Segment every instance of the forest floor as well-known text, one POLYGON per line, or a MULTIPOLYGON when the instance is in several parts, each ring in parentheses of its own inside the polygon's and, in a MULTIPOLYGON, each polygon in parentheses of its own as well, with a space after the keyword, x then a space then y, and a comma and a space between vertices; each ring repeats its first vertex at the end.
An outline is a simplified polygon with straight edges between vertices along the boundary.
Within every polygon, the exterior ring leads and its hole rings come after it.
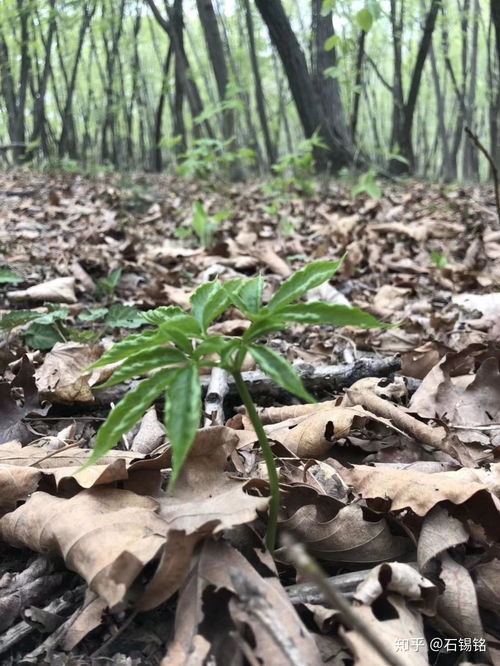
MULTIPOLYGON (((210 411, 172 496, 163 493, 171 456, 162 423, 162 403, 157 403, 123 442, 95 465, 79 473, 97 429, 130 384, 99 390, 101 372, 81 373, 115 342, 144 325, 139 312, 167 304, 189 308, 189 293, 206 280, 265 275, 267 301, 283 281, 310 261, 346 257, 337 275, 307 298, 360 307, 396 327, 370 330, 297 325, 273 335, 267 344, 292 362, 319 403, 305 406, 248 366, 244 374, 279 462, 282 496, 279 535, 291 533, 325 569, 329 585, 341 590, 362 622, 375 631, 392 653, 391 664, 500 663, 500 369, 500 237, 491 190, 412 183, 386 186, 382 198, 352 197, 344 186, 322 181, 310 197, 263 191, 261 183, 215 186, 155 176, 92 178, 26 172, 0 174, 0 510, 0 664, 43 664, 192 665, 201 664, 385 664, 371 643, 309 582, 283 542, 272 558, 262 544, 267 506, 267 477, 255 435, 230 383, 219 396, 219 413, 210 411), (193 204, 198 200, 205 209, 193 226, 193 204)), ((232 309, 212 329, 226 336, 240 335, 248 324, 232 309)))

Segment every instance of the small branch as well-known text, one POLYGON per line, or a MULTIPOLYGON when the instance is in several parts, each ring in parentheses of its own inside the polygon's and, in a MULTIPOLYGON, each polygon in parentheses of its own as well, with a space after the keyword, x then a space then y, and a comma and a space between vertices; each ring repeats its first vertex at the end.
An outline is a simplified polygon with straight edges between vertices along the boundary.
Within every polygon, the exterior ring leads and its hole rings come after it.
POLYGON ((227 395, 229 389, 228 374, 223 368, 213 367, 205 399, 204 407, 205 421, 205 427, 217 425, 224 425, 225 421, 224 406, 224 401, 227 395))
POLYGON ((491 155, 479 138, 467 125, 465 131, 470 140, 476 147, 486 158, 490 166, 494 185, 495 203, 498 221, 498 228, 500 228, 500 186, 498 169, 491 155))
MULTIPOLYGON (((285 589, 291 602, 295 606, 302 604, 325 604, 327 599, 323 591, 314 583, 299 583, 285 587, 285 589)), ((357 586, 371 573, 372 569, 362 570, 340 574, 327 578, 329 585, 334 587, 337 591, 345 596, 350 601, 353 597, 357 586)), ((417 568, 417 564, 413 562, 407 562, 412 568, 417 568)))
MULTIPOLYGON (((360 379, 368 377, 386 377, 398 371, 401 366, 401 361, 397 356, 385 358, 369 358, 359 359, 351 364, 345 364, 321 366, 315 366, 307 364, 299 364, 294 367, 308 391, 314 395, 325 393, 332 395, 341 393, 343 389, 351 386, 360 379)), ((242 372, 242 376, 251 395, 258 400, 261 405, 263 400, 275 400, 289 405, 292 395, 277 385, 261 371, 242 372)), ((139 383, 135 380, 133 382, 121 384, 107 389, 94 388, 95 402, 87 406, 89 410, 94 407, 107 406, 112 402, 117 402, 130 390, 139 383)), ((228 392, 227 396, 229 400, 237 397, 237 390, 233 377, 228 377, 228 392)), ((205 396, 210 382, 210 377, 203 376, 201 380, 203 393, 205 396)))
POLYGON ((287 553, 291 561, 300 573, 309 578, 321 591, 332 607, 340 612, 343 622, 349 629, 357 631, 386 662, 392 666, 405 666, 405 662, 386 645, 372 626, 366 622, 362 616, 357 612, 355 607, 351 606, 342 593, 333 586, 321 568, 308 554, 303 545, 293 541, 290 535, 285 536, 287 553))

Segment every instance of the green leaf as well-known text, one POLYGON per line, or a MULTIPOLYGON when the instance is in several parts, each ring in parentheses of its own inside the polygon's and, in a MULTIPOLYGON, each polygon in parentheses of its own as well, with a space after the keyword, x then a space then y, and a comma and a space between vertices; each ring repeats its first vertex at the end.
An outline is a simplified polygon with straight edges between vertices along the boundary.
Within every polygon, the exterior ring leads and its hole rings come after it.
POLYGON ((245 282, 234 294, 234 296, 238 301, 237 306, 245 314, 256 314, 261 310, 264 285, 264 280, 260 275, 245 282))
POLYGON ((94 445, 93 453, 85 465, 79 471, 87 468, 96 462, 118 443, 122 436, 128 433, 154 401, 167 387, 177 369, 165 369, 146 379, 132 390, 128 392, 125 396, 112 410, 98 432, 94 445))
POLYGON ((166 366, 187 362, 186 356, 177 349, 159 346, 147 349, 130 356, 124 361, 122 365, 115 370, 111 378, 107 380, 105 384, 99 386, 99 388, 107 388, 137 376, 143 375, 152 370, 166 366))
POLYGON ((144 325, 144 319, 139 311, 134 307, 118 304, 110 307, 105 319, 105 323, 110 326, 120 328, 137 328, 144 325))
POLYGON ((244 334, 243 339, 248 342, 256 340, 266 335, 271 332, 284 330, 287 326, 287 321, 283 318, 278 318, 278 316, 264 317, 254 322, 248 330, 244 334))
POLYGON ((272 350, 262 345, 249 345, 248 350, 259 366, 274 382, 291 393, 300 397, 308 402, 315 402, 314 398, 309 394, 303 385, 300 378, 288 361, 272 350))
POLYGON ((338 66, 332 66, 327 68, 323 71, 323 76, 335 79, 340 77, 341 72, 338 66))
POLYGON ((167 397, 165 412, 165 422, 172 449, 173 470, 169 485, 169 490, 173 487, 180 473, 183 464, 193 443, 198 428, 200 424, 201 412, 201 388, 197 366, 193 364, 175 371, 170 382, 167 397))
POLYGON ((107 351, 103 355, 99 360, 88 368, 92 369, 105 366, 122 360, 141 351, 161 344, 167 342, 165 335, 161 331, 145 331, 140 334, 130 335, 107 351))
POLYGON ((181 315, 186 315, 183 309, 177 306, 161 306, 155 309, 140 313, 140 316, 147 322, 154 325, 159 325, 168 321, 174 317, 181 315))
POLYGON ((324 50, 326 51, 330 51, 340 44, 341 40, 341 37, 337 35, 332 35, 325 41, 324 46, 324 50))
POLYGON ((224 310, 228 307, 230 301, 227 293, 219 281, 213 281, 200 285, 192 295, 190 299, 192 314, 200 326, 204 334, 211 322, 221 315, 224 310))
POLYGON ((225 349, 229 342, 229 340, 219 335, 212 335, 202 342, 196 348, 193 356, 197 359, 214 354, 221 354, 225 349))
POLYGON ((287 321, 305 324, 319 324, 342 327, 345 326, 354 326, 362 328, 391 328, 391 325, 381 322, 372 315, 358 308, 344 305, 334 305, 321 302, 311 302, 307 303, 299 303, 282 307, 275 313, 287 321))
POLYGON ((97 308, 78 313, 78 320, 85 322, 93 322, 98 320, 103 319, 108 312, 108 308, 102 307, 104 308, 97 308))
POLYGON ((12 329, 16 327, 37 319, 42 315, 38 312, 34 312, 30 310, 16 310, 18 311, 13 311, 4 316, 0 320, 0 328, 7 329, 12 329))
POLYGON ((166 340, 173 343, 186 354, 189 356, 192 354, 193 348, 192 344, 187 336, 181 331, 174 326, 170 325, 161 325, 160 329, 166 340))
POLYGON ((372 14, 370 10, 365 7, 357 12, 355 19, 359 26, 365 33, 369 32, 373 24, 374 19, 372 14))
POLYGON ((324 17, 328 16, 334 9, 335 7, 335 0, 323 0, 321 10, 321 16, 324 17))
POLYGON ((62 342, 65 340, 62 336, 53 326, 35 323, 33 323, 29 328, 24 337, 26 345, 33 349, 43 350, 41 351, 50 350, 58 342, 62 342))
POLYGON ((166 331, 173 330, 182 333, 185 337, 199 338, 202 334, 201 328, 195 318, 191 315, 183 312, 181 315, 174 316, 167 321, 159 325, 159 329, 166 332, 166 331))
POLYGON ((17 275, 12 271, 6 268, 0 268, 0 284, 16 284, 23 281, 23 278, 17 275))
POLYGON ((301 270, 296 272, 284 282, 269 303, 266 309, 274 311, 279 307, 287 304, 301 297, 308 291, 322 284, 330 279, 336 272, 343 262, 343 258, 337 261, 320 261, 309 264, 301 270))
POLYGON ((64 307, 60 308, 57 308, 45 314, 40 314, 34 323, 47 325, 52 324, 57 321, 65 320, 69 315, 69 309, 64 307))

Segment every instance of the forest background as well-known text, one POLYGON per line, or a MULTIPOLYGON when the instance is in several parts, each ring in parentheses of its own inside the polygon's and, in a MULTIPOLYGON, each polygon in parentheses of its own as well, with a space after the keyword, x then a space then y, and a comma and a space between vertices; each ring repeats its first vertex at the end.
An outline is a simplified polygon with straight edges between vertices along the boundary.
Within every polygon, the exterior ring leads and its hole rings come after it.
POLYGON ((354 166, 369 183, 372 172, 410 173, 427 179, 475 181, 488 178, 488 165, 464 135, 464 126, 470 126, 498 162, 500 154, 500 4, 499 0, 319 0, 293 2, 276 0, 115 0, 4 0, 0 7, 0 156, 5 163, 30 163, 39 168, 94 171, 99 170, 178 171, 187 176, 229 176, 234 179, 266 174, 273 167, 307 166, 314 154, 318 169, 336 172, 354 166))

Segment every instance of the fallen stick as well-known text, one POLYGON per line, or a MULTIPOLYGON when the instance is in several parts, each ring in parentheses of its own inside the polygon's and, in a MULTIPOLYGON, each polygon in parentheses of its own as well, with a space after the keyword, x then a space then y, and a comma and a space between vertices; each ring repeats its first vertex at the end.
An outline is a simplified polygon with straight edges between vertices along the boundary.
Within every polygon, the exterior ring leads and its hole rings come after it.
MULTIPOLYGON (((284 587, 290 600, 293 605, 306 604, 324 604, 328 601, 322 589, 319 588, 316 583, 301 583, 284 587)), ((345 596, 349 601, 352 600, 354 593, 358 585, 371 573, 372 569, 368 569, 336 575, 328 578, 328 583, 345 596)), ((417 568, 416 562, 407 562, 412 568, 417 568)))
POLYGON ((372 392, 353 389, 346 392, 351 403, 362 407, 380 417, 388 419, 398 428, 412 438, 418 443, 442 451, 456 460, 462 465, 468 467, 475 467, 475 462, 466 447, 456 438, 449 438, 444 427, 433 427, 417 419, 393 403, 378 396, 372 392))
POLYGON ((228 374, 225 370, 214 366, 207 389, 204 406, 205 423, 205 427, 217 425, 222 425, 225 423, 224 402, 229 389, 228 374))
MULTIPOLYGON (((401 366, 401 361, 397 356, 386 358, 370 358, 360 359, 351 364, 320 366, 314 366, 307 364, 302 364, 294 366, 308 391, 314 394, 327 393, 331 395, 340 393, 360 379, 368 377, 386 377, 398 371, 401 366)), ((259 371, 249 371, 242 374, 249 391, 259 404, 265 401, 274 400, 289 404, 293 398, 291 394, 274 383, 267 375, 259 371)), ((122 384, 106 389, 94 389, 95 402, 90 404, 88 408, 107 406, 112 402, 117 403, 126 393, 137 385, 137 380, 127 384, 122 384)), ((237 399, 238 393, 233 378, 228 376, 227 399, 237 399)), ((212 377, 201 377, 203 395, 206 395, 212 377)))
POLYGON ((313 582, 321 590, 331 607, 339 611, 343 624, 351 630, 358 632, 373 649, 377 652, 381 659, 392 666, 405 666, 406 660, 387 644, 374 626, 368 622, 355 606, 351 605, 344 595, 334 586, 319 565, 309 556, 303 544, 296 542, 288 536, 284 539, 287 552, 289 558, 299 572, 313 582))

